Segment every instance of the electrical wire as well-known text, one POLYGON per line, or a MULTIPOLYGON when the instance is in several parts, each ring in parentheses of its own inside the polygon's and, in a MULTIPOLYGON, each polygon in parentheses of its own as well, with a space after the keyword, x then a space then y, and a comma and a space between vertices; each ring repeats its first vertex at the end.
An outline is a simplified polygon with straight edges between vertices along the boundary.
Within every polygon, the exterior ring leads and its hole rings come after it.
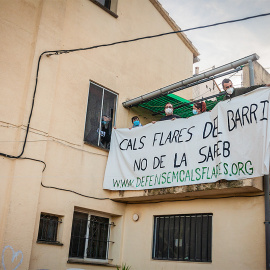
MULTIPOLYGON (((235 74, 239 72, 237 71, 230 76, 227 78, 229 79, 235 75, 237 75, 235 74)), ((219 85, 223 84, 222 83, 222 82, 218 84, 219 85)))
POLYGON ((46 163, 44 161, 32 158, 26 157, 19 157, 19 159, 23 159, 35 161, 43 163, 44 167, 42 171, 43 173, 45 171, 46 167, 46 163))
POLYGON ((265 14, 261 14, 247 17, 239 19, 231 20, 212 24, 196 27, 186 29, 182 30, 168 32, 154 35, 145 36, 143 37, 126 40, 111 43, 98 45, 92 46, 91 47, 72 49, 66 50, 48 51, 49 55, 48 56, 55 54, 56 55, 60 54, 73 52, 78 51, 88 50, 96 48, 111 46, 119 44, 132 42, 141 40, 146 39, 154 38, 172 34, 186 32, 194 30, 207 28, 225 24, 233 23, 243 21, 260 17, 269 16, 270 14, 270 13, 263 13, 265 14))
MULTIPOLYGON (((83 51, 98 48, 105 47, 137 41, 147 39, 159 37, 172 34, 186 32, 194 30, 207 28, 216 26, 226 24, 243 21, 260 17, 269 16, 270 13, 258 14, 260 15, 251 16, 240 19, 233 20, 221 22, 203 26, 195 27, 183 30, 175 31, 142 37, 133 39, 126 40, 105 44, 98 45, 84 48, 80 48, 67 50, 63 50, 45 51, 41 53, 38 59, 38 63, 37 67, 36 76, 35 86, 32 101, 31 108, 28 120, 25 137, 22 149, 20 154, 16 156, 3 153, 0 152, 0 156, 3 156, 7 158, 14 159, 20 159, 24 152, 26 144, 30 126, 31 118, 32 117, 35 100, 36 93, 37 89, 38 79, 39 72, 41 59, 43 55, 51 56, 52 55, 59 55, 65 53, 69 53, 79 51, 83 51)), ((27 159, 43 163, 45 166, 43 170, 44 172, 46 165, 44 161, 36 159, 26 157, 21 159, 27 159)), ((74 191, 70 191, 82 196, 86 196, 78 193, 74 191)), ((55 187, 47 187, 52 188, 59 189, 55 187)), ((44 187, 46 186, 41 183, 44 187)), ((108 198, 102 198, 105 199, 110 199, 108 198)), ((68 191, 70 190, 65 190, 68 191)))
MULTIPOLYGON (((211 81, 217 78, 226 76, 227 75, 233 73, 235 74, 236 73, 240 70, 242 70, 242 66, 240 66, 235 69, 237 71, 230 70, 232 71, 229 71, 219 74, 209 77, 206 79, 199 80, 199 81, 188 84, 187 85, 176 88, 172 91, 170 93, 182 90, 193 86, 196 85, 210 81, 211 81)), ((189 106, 195 103, 203 101, 208 99, 215 98, 219 96, 224 95, 224 92, 217 93, 219 94, 208 96, 208 97, 195 100, 194 100, 190 102, 178 105, 173 104, 174 106, 174 110, 184 107, 189 106)), ((154 113, 152 115, 162 114, 165 112, 162 110, 154 113)))
MULTIPOLYGON (((8 158, 15 159, 20 158, 23 154, 24 152, 27 139, 32 115, 34 106, 35 98, 37 87, 40 64, 40 63, 42 56, 46 54, 48 56, 55 55, 59 55, 65 53, 69 53, 79 51, 83 51, 97 48, 111 46, 119 44, 133 42, 145 39, 148 39, 178 33, 186 32, 194 30, 207 28, 225 24, 233 23, 243 21, 260 17, 269 16, 270 14, 270 13, 263 13, 265 14, 261 14, 247 17, 239 19, 232 20, 216 23, 197 27, 189 28, 184 30, 174 31, 159 34, 147 36, 142 37, 133 39, 126 40, 110 43, 92 46, 91 47, 71 49, 67 50, 63 50, 45 51, 41 53, 38 59, 38 62, 36 74, 36 79, 31 108, 30 113, 28 120, 25 138, 22 149, 21 153, 19 155, 15 156, 3 153, 0 152, 0 156, 3 156, 8 158)), ((43 163, 44 162, 40 160, 40 162, 42 162, 43 163)))
POLYGON ((250 195, 243 196, 239 196, 233 195, 220 197, 202 198, 191 198, 187 199, 183 197, 182 199, 176 200, 165 200, 146 202, 128 202, 120 201, 116 199, 106 198, 100 198, 92 196, 85 195, 78 192, 72 190, 55 187, 44 185, 41 181, 41 186, 45 188, 58 190, 63 191, 70 192, 83 197, 99 200, 109 200, 117 203, 130 204, 153 204, 167 202, 174 202, 185 201, 200 200, 221 199, 234 198, 238 198, 257 197, 264 196, 264 194, 250 195))
POLYGON ((44 52, 39 56, 37 70, 36 74, 36 78, 35 89, 33 95, 31 107, 30 114, 28 120, 28 122, 25 137, 21 153, 20 154, 16 156, 3 153, 0 153, 0 156, 4 156, 4 157, 12 159, 26 159, 35 161, 43 163, 44 165, 43 171, 44 171, 46 167, 46 163, 44 161, 27 157, 23 158, 21 158, 24 152, 27 139, 30 126, 31 119, 33 111, 35 99, 36 91, 37 87, 38 77, 40 62, 41 58, 44 53, 44 52))
MULTIPOLYGON (((107 154, 102 154, 95 152, 89 151, 75 147, 75 146, 70 145, 67 143, 60 141, 57 139, 45 140, 47 139, 42 139, 40 140, 28 140, 27 143, 49 142, 53 142, 58 143, 70 148, 74 149, 78 151, 84 152, 90 154, 98 155, 101 156, 106 157, 109 155, 107 154)), ((25 141, 0 141, 0 143, 12 143, 17 142, 22 143, 25 141)), ((42 160, 41 162, 43 163, 42 160)), ((31 159, 30 157, 29 159, 31 159)), ((37 161, 36 159, 35 161, 37 161)))
POLYGON ((45 188, 59 190, 73 193, 83 197, 99 200, 109 200, 114 201, 113 199, 109 198, 102 198, 91 196, 85 195, 75 191, 67 189, 61 188, 50 186, 48 186, 44 185, 42 181, 41 182, 41 186, 45 188))

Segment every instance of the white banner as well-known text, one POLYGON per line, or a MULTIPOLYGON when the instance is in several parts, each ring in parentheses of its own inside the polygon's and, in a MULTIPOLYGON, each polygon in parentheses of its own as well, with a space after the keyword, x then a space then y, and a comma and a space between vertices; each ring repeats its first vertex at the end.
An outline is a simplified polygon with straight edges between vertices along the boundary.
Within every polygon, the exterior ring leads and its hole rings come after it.
POLYGON ((207 112, 189 118, 163 121, 131 129, 116 129, 112 131, 111 146, 107 163, 103 187, 110 190, 136 190, 160 188, 215 182, 222 179, 231 180, 237 180, 261 176, 269 173, 269 144, 270 140, 269 113, 270 88, 263 87, 244 95, 218 103, 211 112, 207 112))

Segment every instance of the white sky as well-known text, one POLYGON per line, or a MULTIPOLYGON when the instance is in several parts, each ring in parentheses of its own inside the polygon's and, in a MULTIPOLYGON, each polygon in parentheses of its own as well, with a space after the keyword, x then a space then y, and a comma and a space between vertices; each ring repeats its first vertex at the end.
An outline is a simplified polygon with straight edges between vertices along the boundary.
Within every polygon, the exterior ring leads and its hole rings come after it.
MULTIPOLYGON (((207 28, 189 31, 185 33, 199 51, 200 55, 200 61, 193 66, 199 66, 200 72, 213 66, 217 67, 244 57, 254 53, 258 54, 260 58, 258 62, 270 73, 270 16, 266 16, 239 22, 207 28)), ((270 12, 270 0, 159 0, 163 7, 182 30, 189 28, 211 24, 219 22, 237 19, 270 12)))

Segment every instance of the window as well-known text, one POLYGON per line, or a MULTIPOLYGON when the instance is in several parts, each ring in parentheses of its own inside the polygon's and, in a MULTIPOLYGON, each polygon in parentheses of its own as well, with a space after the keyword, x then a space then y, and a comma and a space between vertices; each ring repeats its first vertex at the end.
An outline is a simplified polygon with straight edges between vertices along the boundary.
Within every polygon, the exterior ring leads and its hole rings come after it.
POLYGON ((109 222, 109 218, 89 214, 75 211, 74 213, 73 220, 70 245, 69 253, 69 257, 81 258, 86 259, 104 260, 108 261, 108 256, 110 228, 114 224, 109 222))
POLYGON ((117 96, 116 94, 94 83, 90 82, 88 102, 86 118, 84 138, 84 141, 96 146, 106 149, 110 148, 111 133, 113 125, 114 125, 117 96))
POLYGON ((118 17, 117 12, 117 8, 118 0, 89 0, 98 6, 111 15, 116 18, 118 17))
POLYGON ((56 216, 48 214, 45 214, 41 213, 40 220, 39 228, 38 237, 37 241, 48 242, 55 243, 59 243, 57 240, 58 224, 61 223, 61 220, 56 216))
POLYGON ((212 244, 212 214, 188 214, 186 215, 179 215, 157 216, 154 217, 154 226, 153 249, 153 259, 162 260, 192 261, 201 262, 211 262, 212 244))
POLYGON ((95 0, 105 7, 109 9, 110 9, 111 5, 111 0, 95 0))

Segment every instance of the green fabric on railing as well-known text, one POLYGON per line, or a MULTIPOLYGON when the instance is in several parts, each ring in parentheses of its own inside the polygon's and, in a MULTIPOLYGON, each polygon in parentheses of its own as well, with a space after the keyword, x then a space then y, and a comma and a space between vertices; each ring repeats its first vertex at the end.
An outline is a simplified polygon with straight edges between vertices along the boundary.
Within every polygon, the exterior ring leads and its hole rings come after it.
MULTIPOLYGON (((138 106, 149 110, 155 113, 162 111, 163 111, 164 107, 166 103, 170 103, 175 107, 182 105, 184 105, 182 107, 175 109, 174 108, 174 113, 182 118, 187 118, 193 115, 192 111, 193 107, 193 104, 187 104, 191 102, 190 101, 176 95, 172 94, 167 94, 169 95, 159 97, 153 100, 149 101, 146 101, 138 106)), ((213 109, 217 103, 223 100, 223 95, 213 98, 206 100, 205 99, 207 110, 208 111, 213 109)), ((163 112, 162 115, 166 115, 163 112)))

